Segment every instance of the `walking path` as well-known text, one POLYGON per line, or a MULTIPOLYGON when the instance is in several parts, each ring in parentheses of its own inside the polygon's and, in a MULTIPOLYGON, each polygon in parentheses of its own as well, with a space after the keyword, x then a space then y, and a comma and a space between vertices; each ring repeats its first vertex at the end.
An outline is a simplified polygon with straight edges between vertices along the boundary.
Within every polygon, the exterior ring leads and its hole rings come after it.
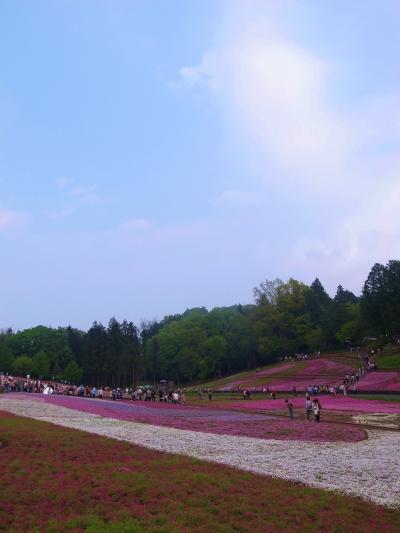
POLYGON ((8 395, 0 395, 0 409, 18 415, 125 441, 165 452, 181 454, 204 460, 216 462, 263 475, 267 475, 304 483, 310 486, 339 491, 371 500, 379 504, 394 507, 400 507, 400 432, 368 431, 369 439, 354 443, 306 443, 298 441, 280 441, 228 435, 217 435, 113 419, 29 399, 14 399, 8 395))

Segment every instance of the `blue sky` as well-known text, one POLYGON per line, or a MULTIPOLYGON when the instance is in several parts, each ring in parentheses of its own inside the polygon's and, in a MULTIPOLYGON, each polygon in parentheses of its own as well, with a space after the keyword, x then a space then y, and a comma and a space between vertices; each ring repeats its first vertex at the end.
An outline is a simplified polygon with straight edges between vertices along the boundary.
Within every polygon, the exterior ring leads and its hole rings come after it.
POLYGON ((158 318, 195 306, 213 306, 252 302, 252 288, 265 279, 294 277, 308 283, 318 276, 332 294, 339 283, 358 293, 373 263, 400 257, 400 196, 399 161, 400 127, 398 2, 249 1, 117 1, 107 0, 3 1, 0 5, 0 188, 1 296, 0 327, 22 328, 37 325, 72 325, 87 329, 94 320, 107 321, 111 316, 135 320, 158 318))

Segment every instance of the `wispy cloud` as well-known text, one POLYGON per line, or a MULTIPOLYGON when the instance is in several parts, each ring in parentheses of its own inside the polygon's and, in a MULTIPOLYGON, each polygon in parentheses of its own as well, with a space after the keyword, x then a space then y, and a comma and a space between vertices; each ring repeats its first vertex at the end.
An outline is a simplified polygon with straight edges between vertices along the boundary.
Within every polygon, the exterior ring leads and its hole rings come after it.
POLYGON ((316 266, 323 272, 329 287, 332 291, 340 280, 346 279, 354 290, 361 289, 361 284, 374 262, 386 262, 391 259, 400 257, 400 220, 399 216, 400 194, 400 184, 395 185, 387 184, 363 200, 363 208, 355 210, 353 214, 336 221, 335 227, 324 238, 314 235, 310 235, 299 238, 293 247, 289 259, 293 267, 297 269, 306 279, 311 271, 316 275, 316 266))
MULTIPOLYGON (((220 102, 223 113, 228 115, 227 119, 247 141, 257 146, 260 153, 267 159, 289 175, 294 182, 320 187, 345 178, 338 170, 343 170, 345 161, 359 136, 348 116, 333 107, 329 100, 329 85, 333 82, 334 70, 329 63, 312 51, 276 34, 271 38, 267 31, 262 34, 258 31, 260 20, 256 28, 248 27, 239 31, 224 46, 206 51, 199 65, 180 69, 181 78, 188 87, 199 85, 207 87, 220 102)), ((279 174, 272 174, 269 179, 280 178, 279 174)))
POLYGON ((101 197, 98 189, 98 185, 95 184, 91 185, 85 185, 78 183, 75 179, 62 177, 55 180, 56 186, 63 191, 67 198, 67 203, 70 204, 51 215, 51 218, 56 219, 60 219, 65 218, 74 214, 80 204, 93 204, 98 202, 101 197))
POLYGON ((82 202, 89 203, 95 202, 101 198, 98 192, 98 186, 94 185, 88 186, 77 185, 70 188, 68 192, 69 192, 70 196, 82 202))
MULTIPOLYGON (((218 45, 205 50, 198 64, 183 66, 180 70, 181 85, 189 89, 207 90, 216 103, 230 136, 236 139, 246 157, 250 148, 256 157, 259 174, 287 200, 302 198, 304 209, 319 210, 326 221, 323 231, 317 224, 301 236, 292 233, 291 242, 286 243, 288 254, 292 254, 294 272, 317 274, 323 269, 332 281, 360 278, 360 272, 377 261, 399 254, 400 225, 398 216, 400 124, 399 115, 400 94, 393 89, 386 94, 370 94, 346 106, 338 97, 350 66, 342 68, 328 56, 291 36, 291 31, 272 15, 264 17, 262 3, 253 2, 245 7, 239 2, 225 13, 225 20, 220 29, 218 45), (327 208, 324 215, 320 207, 324 204, 327 208)), ((243 191, 229 190, 222 194, 220 201, 241 204, 257 203, 258 199, 243 191)))
POLYGON ((4 209, 0 209, 0 230, 4 230, 18 228, 26 224, 31 217, 26 213, 21 212, 12 210, 4 209))

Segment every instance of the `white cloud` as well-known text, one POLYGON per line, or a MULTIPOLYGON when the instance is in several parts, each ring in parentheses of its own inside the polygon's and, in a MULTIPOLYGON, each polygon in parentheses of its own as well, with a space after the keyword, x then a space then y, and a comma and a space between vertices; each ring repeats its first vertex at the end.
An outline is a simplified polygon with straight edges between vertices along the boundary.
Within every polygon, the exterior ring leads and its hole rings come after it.
MULTIPOLYGON (((77 183, 73 178, 60 178, 55 181, 57 187, 63 190, 71 198, 76 202, 83 203, 95 203, 100 199, 100 195, 98 192, 98 187, 96 184, 92 185, 84 185, 77 183)), ((75 206, 64 207, 59 213, 56 213, 54 218, 62 218, 72 214, 75 210, 75 206)))
POLYGON ((397 185, 388 184, 378 191, 371 191, 362 204, 362 208, 337 223, 336 227, 323 239, 316 237, 307 237, 299 239, 293 248, 291 256, 292 268, 307 279, 307 273, 312 273, 311 277, 318 275, 318 271, 324 273, 328 288, 332 291, 344 278, 351 289, 355 291, 359 290, 373 264, 377 262, 384 263, 391 259, 400 257, 400 219, 399 215, 400 197, 400 179, 397 185))
POLYGON ((98 189, 97 185, 86 186, 76 185, 69 190, 69 195, 81 201, 85 202, 89 202, 89 203, 97 201, 99 198, 98 189))
POLYGON ((10 210, 0 208, 0 230, 4 230, 16 228, 21 226, 26 223, 29 218, 27 214, 21 212, 10 210))
POLYGON ((349 151, 355 144, 355 133, 352 125, 345 115, 333 111, 328 103, 328 86, 333 74, 331 66, 309 50, 281 38, 271 40, 267 35, 263 37, 252 37, 251 31, 245 31, 220 48, 206 52, 199 66, 181 68, 180 74, 186 85, 190 87, 199 84, 207 86, 221 103, 221 108, 230 124, 234 124, 237 132, 251 144, 256 144, 267 159, 292 176, 294 181, 315 185, 336 182, 341 175, 337 170, 342 170, 349 151))
POLYGON ((186 85, 191 86, 195 85, 199 83, 205 83, 204 74, 206 70, 203 65, 196 67, 181 67, 180 74, 183 80, 186 85))
POLYGON ((6 210, 0 210, 0 228, 6 228, 14 224, 17 216, 15 212, 6 210))
MULTIPOLYGON (((400 136, 399 94, 395 91, 356 99, 346 107, 336 98, 350 66, 342 69, 318 50, 309 48, 290 36, 290 31, 271 16, 264 18, 262 4, 256 2, 244 7, 239 2, 227 14, 220 30, 218 45, 205 51, 198 65, 181 67, 180 76, 188 90, 195 87, 208 89, 217 104, 230 136, 243 148, 244 160, 248 155, 250 146, 257 159, 250 168, 259 167, 259 173, 288 199, 302 199, 304 210, 318 210, 324 218, 324 225, 317 224, 301 237, 293 232, 285 245, 292 260, 292 274, 307 277, 307 273, 318 275, 325 271, 332 286, 341 282, 357 285, 374 262, 400 256, 400 218, 397 213, 400 200, 399 158, 400 136), (327 209, 322 213, 321 205, 327 209)), ((220 199, 229 202, 252 201, 251 196, 228 190, 220 199)))

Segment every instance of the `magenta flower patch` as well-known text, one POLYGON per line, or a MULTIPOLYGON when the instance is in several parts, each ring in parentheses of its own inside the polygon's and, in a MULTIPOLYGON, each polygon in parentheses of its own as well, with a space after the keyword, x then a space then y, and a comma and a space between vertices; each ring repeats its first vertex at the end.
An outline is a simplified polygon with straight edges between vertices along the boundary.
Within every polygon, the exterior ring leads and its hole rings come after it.
POLYGON ((281 391, 290 391, 295 387, 299 390, 304 390, 309 386, 329 384, 335 386, 342 384, 345 375, 354 373, 355 369, 353 366, 332 360, 324 359, 313 359, 284 364, 256 373, 252 376, 230 382, 224 385, 221 389, 225 391, 256 387, 259 390, 268 387, 272 390, 281 391))
MULTIPOLYGON (((400 402, 390 402, 375 400, 359 399, 347 396, 348 397, 338 396, 334 398, 326 396, 319 397, 322 407, 322 411, 338 411, 356 413, 377 413, 400 414, 400 402)), ((226 407, 249 410, 282 410, 284 407, 284 402, 280 399, 275 400, 267 399, 259 400, 246 402, 242 401, 230 402, 226 404, 226 407)), ((305 397, 298 397, 296 398, 291 398, 291 402, 294 404, 295 410, 305 409, 305 397)))
POLYGON ((364 391, 362 390, 377 391, 400 392, 400 372, 380 371, 374 371, 362 376, 360 380, 357 384, 357 390, 364 391))
MULTIPOLYGON (((59 396, 33 397, 39 400, 76 410, 96 414, 100 416, 180 429, 210 433, 251 437, 266 439, 291 440, 297 440, 315 442, 333 442, 337 441, 354 442, 366 439, 366 434, 363 429, 353 426, 348 426, 332 422, 325 422, 320 424, 302 419, 291 420, 285 417, 217 408, 185 406, 146 402, 113 401, 59 396)), ((252 405, 260 402, 247 402, 252 405)), ((281 409, 284 402, 279 401, 281 409)))

